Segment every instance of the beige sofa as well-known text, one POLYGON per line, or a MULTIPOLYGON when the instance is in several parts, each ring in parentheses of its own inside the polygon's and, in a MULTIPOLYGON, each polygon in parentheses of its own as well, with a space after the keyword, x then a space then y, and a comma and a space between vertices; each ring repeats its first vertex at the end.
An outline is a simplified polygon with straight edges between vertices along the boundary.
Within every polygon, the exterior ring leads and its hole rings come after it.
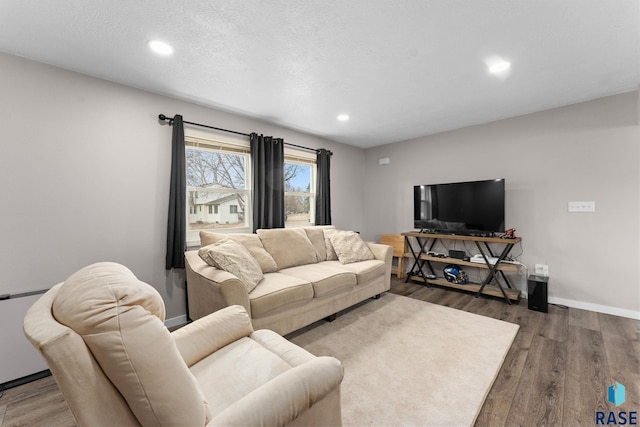
POLYGON ((390 246, 362 241, 357 233, 338 230, 330 226, 289 229, 258 230, 256 234, 226 234, 201 231, 201 249, 186 252, 186 270, 189 318, 198 319, 222 308, 232 305, 242 305, 250 316, 255 329, 270 329, 283 335, 332 315, 348 307, 389 290, 392 253, 390 246), (226 260, 227 248, 235 248, 243 252, 238 257, 230 256, 226 260), (225 266, 218 265, 213 257, 221 258, 225 266), (247 271, 255 272, 245 277, 247 271))
POLYGON ((164 325, 165 307, 159 294, 154 288, 138 280, 126 267, 113 263, 97 263, 82 269, 44 294, 27 312, 24 322, 25 335, 44 357, 79 426, 158 426, 341 425, 340 385, 344 372, 339 361, 331 357, 316 357, 269 330, 254 330, 244 308, 237 306, 228 307, 170 333, 164 325))

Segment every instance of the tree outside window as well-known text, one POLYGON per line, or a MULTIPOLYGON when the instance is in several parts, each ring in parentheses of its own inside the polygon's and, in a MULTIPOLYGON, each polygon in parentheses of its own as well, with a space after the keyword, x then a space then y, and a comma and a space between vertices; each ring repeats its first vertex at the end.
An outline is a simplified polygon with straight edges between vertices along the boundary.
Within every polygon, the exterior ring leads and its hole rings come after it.
POLYGON ((197 245, 199 241, 199 230, 209 230, 218 232, 231 231, 248 231, 250 227, 250 220, 251 214, 247 215, 251 195, 248 185, 249 181, 249 160, 248 147, 237 146, 189 137, 185 138, 187 145, 185 153, 186 163, 186 178, 188 190, 187 203, 189 214, 187 220, 187 245, 197 245))
POLYGON ((289 159, 285 158, 285 227, 300 227, 313 225, 315 204, 315 165, 310 161, 304 161, 289 159))

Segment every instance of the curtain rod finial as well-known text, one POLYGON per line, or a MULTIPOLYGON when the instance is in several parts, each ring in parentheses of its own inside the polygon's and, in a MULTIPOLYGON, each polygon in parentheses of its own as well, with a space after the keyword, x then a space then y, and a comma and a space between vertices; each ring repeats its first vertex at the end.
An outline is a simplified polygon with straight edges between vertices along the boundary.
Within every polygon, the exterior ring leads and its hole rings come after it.
POLYGON ((159 114, 158 118, 163 124, 166 120, 170 126, 171 126, 173 122, 173 118, 167 117, 167 116, 163 114, 159 114))

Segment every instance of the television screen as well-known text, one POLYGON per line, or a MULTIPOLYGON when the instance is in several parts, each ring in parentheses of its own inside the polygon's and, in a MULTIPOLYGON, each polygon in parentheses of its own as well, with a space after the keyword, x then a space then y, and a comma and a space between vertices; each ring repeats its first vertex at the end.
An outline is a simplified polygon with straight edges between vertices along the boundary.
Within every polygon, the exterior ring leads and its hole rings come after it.
POLYGON ((505 179, 495 179, 491 180, 414 186, 414 227, 429 232, 456 234, 472 234, 487 235, 497 232, 505 232, 505 179))

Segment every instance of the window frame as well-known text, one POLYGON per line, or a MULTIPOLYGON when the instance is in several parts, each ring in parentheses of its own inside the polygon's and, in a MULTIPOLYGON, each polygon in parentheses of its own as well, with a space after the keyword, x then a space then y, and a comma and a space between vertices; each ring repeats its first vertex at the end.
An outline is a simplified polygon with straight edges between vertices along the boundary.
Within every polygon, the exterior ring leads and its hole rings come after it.
MULTIPOLYGON (((212 189, 207 192, 215 193, 246 193, 246 199, 244 213, 245 217, 243 226, 226 228, 215 228, 210 230, 222 233, 253 233, 252 186, 250 145, 248 140, 232 136, 214 134, 200 129, 185 129, 185 157, 187 149, 203 149, 232 154, 239 154, 245 156, 245 190, 221 188, 212 189)), ((284 146, 284 162, 301 164, 310 167, 310 183, 309 192, 284 192, 284 197, 291 196, 309 197, 309 222, 303 226, 315 226, 315 211, 317 168, 316 152, 308 152, 284 146)), ((190 230, 190 222, 191 206, 196 215, 196 207, 190 204, 190 199, 196 194, 203 191, 201 187, 187 186, 186 197, 186 226, 187 246, 191 248, 200 246, 199 230, 190 230)), ((287 225, 285 217, 285 228, 296 228, 304 225, 287 225)), ((214 214, 219 212, 218 206, 214 205, 214 214)))
MULTIPOLYGON (((234 155, 242 155, 244 159, 244 189, 220 188, 205 189, 187 185, 186 216, 186 243, 189 248, 200 246, 199 229, 191 229, 190 213, 192 205, 190 200, 194 194, 202 193, 233 194, 241 193, 245 195, 244 222, 241 226, 203 229, 223 233, 252 233, 252 191, 251 162, 249 146, 249 141, 215 135, 191 129, 188 133, 185 128, 185 157, 188 149, 199 149, 234 155)), ((219 212, 218 205, 213 205, 214 215, 219 212)))
POLYGON ((297 228, 305 226, 311 226, 315 225, 315 207, 316 191, 317 169, 317 159, 315 153, 311 153, 299 150, 285 148, 284 164, 295 163, 310 167, 310 174, 309 179, 310 181, 309 192, 291 191, 293 192, 285 191, 284 193, 285 201, 288 196, 309 197, 309 222, 304 225, 297 225, 287 224, 287 214, 285 211, 285 228, 297 228))

